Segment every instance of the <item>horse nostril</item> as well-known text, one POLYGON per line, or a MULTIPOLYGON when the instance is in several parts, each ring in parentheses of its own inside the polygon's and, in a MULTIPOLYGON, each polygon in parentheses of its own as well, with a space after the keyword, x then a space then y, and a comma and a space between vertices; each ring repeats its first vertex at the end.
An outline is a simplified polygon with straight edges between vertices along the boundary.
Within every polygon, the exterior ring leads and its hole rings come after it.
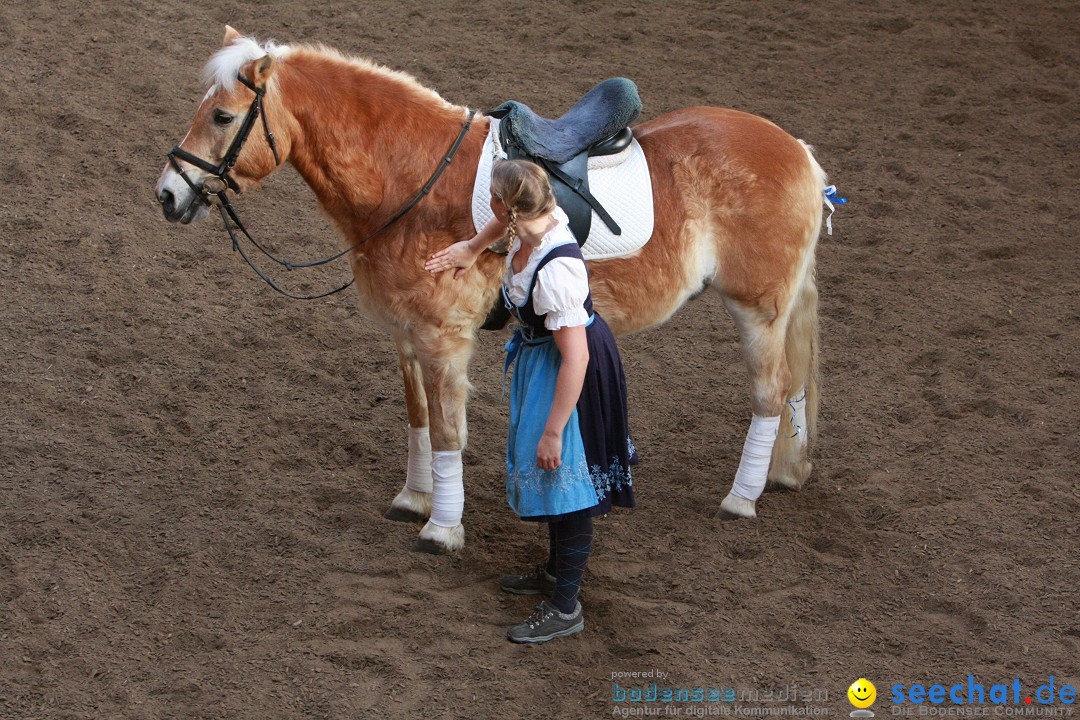
POLYGON ((165 189, 160 193, 159 200, 165 213, 171 215, 175 210, 175 198, 173 194, 170 190, 165 189))

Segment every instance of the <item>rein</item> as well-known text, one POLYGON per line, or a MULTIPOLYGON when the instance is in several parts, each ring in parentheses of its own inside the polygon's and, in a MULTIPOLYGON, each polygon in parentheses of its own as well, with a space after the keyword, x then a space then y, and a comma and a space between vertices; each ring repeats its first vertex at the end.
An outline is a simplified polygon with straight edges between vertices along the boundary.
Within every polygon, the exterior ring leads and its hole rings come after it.
POLYGON ((472 123, 477 111, 470 110, 462 128, 441 162, 416 195, 376 229, 346 249, 320 260, 298 263, 278 258, 261 245, 247 230, 227 197, 228 188, 239 193, 239 186, 229 173, 235 164, 241 149, 260 114, 267 139, 274 155, 276 166, 281 164, 275 140, 268 126, 266 114, 262 109, 262 100, 265 90, 254 85, 242 75, 237 75, 240 81, 256 94, 243 125, 235 137, 220 164, 216 166, 176 146, 167 155, 169 162, 202 201, 209 205, 211 196, 218 198, 218 208, 233 247, 259 277, 278 293, 294 299, 311 300, 322 298, 344 290, 353 284, 355 277, 335 289, 315 295, 297 295, 284 290, 257 265, 244 250, 236 233, 237 229, 266 257, 290 271, 294 269, 320 266, 341 258, 388 228, 411 210, 429 193, 457 153, 472 123), (177 157, 211 174, 200 187, 194 184, 177 161, 177 157), (218 189, 207 188, 207 180, 217 180, 218 189))

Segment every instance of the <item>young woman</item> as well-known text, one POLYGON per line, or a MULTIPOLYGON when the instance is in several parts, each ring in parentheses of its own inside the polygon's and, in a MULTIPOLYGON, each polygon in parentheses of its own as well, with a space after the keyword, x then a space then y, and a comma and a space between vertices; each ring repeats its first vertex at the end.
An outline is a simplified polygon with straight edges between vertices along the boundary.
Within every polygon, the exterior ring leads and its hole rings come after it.
POLYGON ((563 211, 557 207, 547 176, 539 166, 523 160, 497 161, 493 170, 491 207, 496 217, 470 240, 460 242, 434 254, 424 266, 433 273, 456 268, 458 277, 491 244, 505 235, 510 243, 501 293, 503 300, 520 324, 508 346, 507 367, 516 362, 511 385, 509 422, 507 500, 522 520, 546 522, 549 526, 549 560, 525 575, 506 575, 500 582, 503 591, 519 594, 550 594, 525 621, 507 631, 510 641, 532 644, 580 632, 585 625, 578 593, 593 539, 593 517, 608 513, 612 506, 635 507, 630 466, 638 461, 628 431, 625 378, 613 335, 604 320, 592 310, 586 266, 563 211))

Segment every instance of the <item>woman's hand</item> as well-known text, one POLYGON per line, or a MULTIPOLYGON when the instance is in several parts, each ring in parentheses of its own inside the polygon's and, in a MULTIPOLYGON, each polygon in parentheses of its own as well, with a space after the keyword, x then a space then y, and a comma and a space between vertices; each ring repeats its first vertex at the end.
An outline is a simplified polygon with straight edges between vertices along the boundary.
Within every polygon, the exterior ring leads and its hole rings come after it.
POLYGON ((548 470, 556 470, 561 464, 561 459, 562 445, 561 434, 548 431, 545 431, 540 440, 537 447, 537 464, 541 469, 548 470))
POLYGON ((434 274, 456 267, 454 278, 460 278, 468 268, 472 266, 483 251, 506 232, 506 226, 499 221, 497 217, 493 217, 477 234, 467 241, 461 241, 435 253, 426 261, 424 269, 434 274))
POLYGON ((443 271, 456 267, 455 279, 459 278, 466 270, 474 264, 482 251, 483 247, 478 251, 474 250, 475 238, 458 242, 433 254, 425 263, 424 269, 433 274, 437 274, 443 271))

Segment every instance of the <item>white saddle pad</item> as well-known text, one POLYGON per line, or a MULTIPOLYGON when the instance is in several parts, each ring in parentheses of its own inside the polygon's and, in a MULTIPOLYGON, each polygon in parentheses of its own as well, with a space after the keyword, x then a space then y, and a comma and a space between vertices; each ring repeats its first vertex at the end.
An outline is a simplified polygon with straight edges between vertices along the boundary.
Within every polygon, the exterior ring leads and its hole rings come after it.
MULTIPOLYGON (((653 232, 654 218, 652 190, 646 158, 638 142, 635 138, 629 147, 615 155, 589 158, 588 163, 589 190, 623 230, 621 235, 614 235, 594 210, 589 238, 581 250, 586 260, 594 260, 624 256, 637 251, 648 242, 653 232)), ((484 227, 493 217, 489 204, 491 171, 495 156, 506 158, 498 139, 498 120, 492 118, 490 131, 481 154, 473 192, 472 211, 474 224, 477 229, 484 227)))

